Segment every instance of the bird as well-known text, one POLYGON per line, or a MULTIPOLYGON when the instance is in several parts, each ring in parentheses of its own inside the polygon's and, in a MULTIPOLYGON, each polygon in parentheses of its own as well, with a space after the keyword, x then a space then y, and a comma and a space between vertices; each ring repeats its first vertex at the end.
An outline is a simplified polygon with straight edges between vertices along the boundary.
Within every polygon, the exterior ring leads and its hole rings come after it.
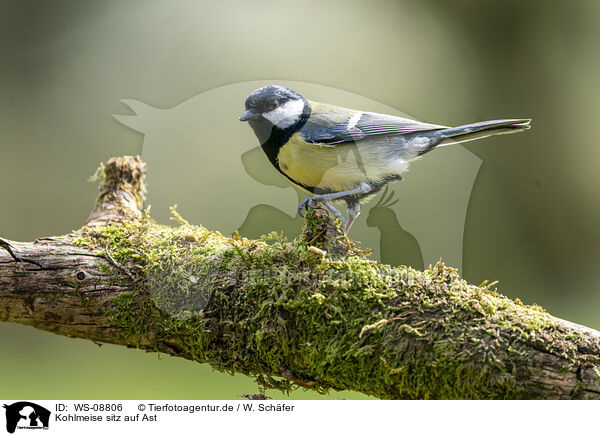
POLYGON ((493 135, 520 132, 530 128, 531 119, 527 118, 491 120, 452 127, 421 122, 412 119, 347 108, 309 100, 294 90, 278 85, 268 85, 255 90, 245 99, 245 112, 239 117, 239 121, 248 122, 268 159, 275 168, 294 185, 311 194, 298 205, 298 213, 303 216, 303 210, 323 205, 339 218, 347 234, 360 212, 360 205, 365 203, 390 183, 402 180, 411 162, 416 160, 440 146, 480 139, 493 135), (348 216, 347 222, 332 203, 346 203, 348 216))

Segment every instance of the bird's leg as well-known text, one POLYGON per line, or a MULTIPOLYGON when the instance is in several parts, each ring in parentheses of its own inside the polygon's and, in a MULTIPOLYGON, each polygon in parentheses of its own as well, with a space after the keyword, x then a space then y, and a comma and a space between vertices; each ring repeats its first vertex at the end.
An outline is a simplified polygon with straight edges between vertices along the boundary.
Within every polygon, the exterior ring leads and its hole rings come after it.
POLYGON ((326 201, 325 201, 323 202, 322 202, 335 216, 341 220, 341 224, 343 227, 346 221, 344 217, 341 212, 338 211, 330 202, 326 201))
POLYGON ((348 220, 345 227, 345 231, 347 234, 353 223, 360 213, 360 203, 357 199, 353 198, 348 198, 346 199, 348 214, 348 220))
MULTIPOLYGON (((354 189, 332 193, 326 194, 315 195, 307 198, 300 203, 298 207, 298 213, 303 217, 303 209, 309 207, 314 207, 314 202, 320 202, 326 205, 331 211, 331 206, 326 204, 327 203, 333 200, 340 199, 344 197, 368 192, 373 190, 373 186, 368 183, 362 182, 360 186, 354 189)), ((356 218, 357 214, 354 218, 356 218)))
MULTIPOLYGON (((338 218, 341 220, 342 227, 344 225, 346 220, 345 219, 341 212, 340 212, 328 201, 323 201, 315 200, 311 198, 307 199, 308 201, 308 206, 314 209, 315 208, 319 208, 320 203, 330 211, 338 218)), ((301 210, 299 207, 299 212, 302 217, 303 215, 301 212, 301 210)))

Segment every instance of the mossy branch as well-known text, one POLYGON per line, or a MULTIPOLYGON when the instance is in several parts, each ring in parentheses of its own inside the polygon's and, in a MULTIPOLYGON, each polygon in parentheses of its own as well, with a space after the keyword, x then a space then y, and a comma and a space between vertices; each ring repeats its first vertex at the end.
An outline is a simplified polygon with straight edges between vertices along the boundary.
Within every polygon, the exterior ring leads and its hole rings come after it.
POLYGON ((100 195, 85 227, 70 234, 26 243, 0 240, 0 320, 25 324, 64 335, 158 351, 210 364, 217 370, 254 376, 264 386, 288 390, 298 386, 323 392, 332 389, 348 389, 386 398, 600 398, 600 332, 552 317, 539 307, 523 305, 496 292, 488 285, 472 286, 460 278, 455 270, 440 263, 422 272, 406 267, 392 267, 369 260, 322 212, 309 213, 302 236, 290 242, 275 234, 259 240, 225 236, 188 223, 174 212, 179 225, 173 228, 156 224, 142 212, 145 167, 138 157, 112 158, 102 169, 100 195))

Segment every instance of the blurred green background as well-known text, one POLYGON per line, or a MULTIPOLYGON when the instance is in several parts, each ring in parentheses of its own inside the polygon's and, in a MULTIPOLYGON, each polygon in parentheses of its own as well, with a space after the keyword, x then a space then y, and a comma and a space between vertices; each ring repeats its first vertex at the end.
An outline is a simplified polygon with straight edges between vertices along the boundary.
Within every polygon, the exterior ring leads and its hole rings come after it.
MULTIPOLYGON (((429 122, 451 125, 501 117, 526 116, 534 118, 534 128, 526 133, 464 145, 483 161, 470 200, 464 233, 463 274, 468 281, 499 280, 500 292, 528 303, 538 303, 554 315, 600 329, 597 265, 600 261, 600 171, 600 150, 593 127, 600 116, 600 26, 600 2, 590 1, 383 1, 221 2, 177 1, 57 1, 1 0, 0 5, 0 182, 0 236, 15 240, 31 240, 39 236, 63 234, 79 227, 88 215, 96 195, 96 185, 85 182, 99 163, 114 155, 140 154, 144 137, 116 121, 111 115, 129 112, 120 99, 135 98, 161 108, 169 108, 203 92, 237 82, 274 79, 316 83, 365 96, 429 122)), ((214 373, 209 366, 144 352, 61 337, 27 327, 2 323, 0 327, 0 398, 231 399, 258 390, 250 378, 214 373)), ((342 392, 324 398, 364 398, 358 394, 342 392)), ((323 398, 314 394, 296 391, 289 398, 323 398)), ((239 110, 246 95, 240 95, 239 110)))

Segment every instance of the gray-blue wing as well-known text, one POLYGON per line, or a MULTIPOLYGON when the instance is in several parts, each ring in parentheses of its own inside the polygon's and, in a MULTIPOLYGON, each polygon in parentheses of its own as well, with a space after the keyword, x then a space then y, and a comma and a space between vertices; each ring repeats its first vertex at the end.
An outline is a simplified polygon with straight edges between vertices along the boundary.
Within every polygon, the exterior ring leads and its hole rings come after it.
POLYGON ((368 112, 349 111, 345 113, 336 112, 334 116, 329 113, 313 113, 301 131, 304 140, 308 143, 333 146, 346 142, 359 141, 369 137, 402 135, 416 132, 442 129, 446 126, 424 123, 409 119, 368 112))

